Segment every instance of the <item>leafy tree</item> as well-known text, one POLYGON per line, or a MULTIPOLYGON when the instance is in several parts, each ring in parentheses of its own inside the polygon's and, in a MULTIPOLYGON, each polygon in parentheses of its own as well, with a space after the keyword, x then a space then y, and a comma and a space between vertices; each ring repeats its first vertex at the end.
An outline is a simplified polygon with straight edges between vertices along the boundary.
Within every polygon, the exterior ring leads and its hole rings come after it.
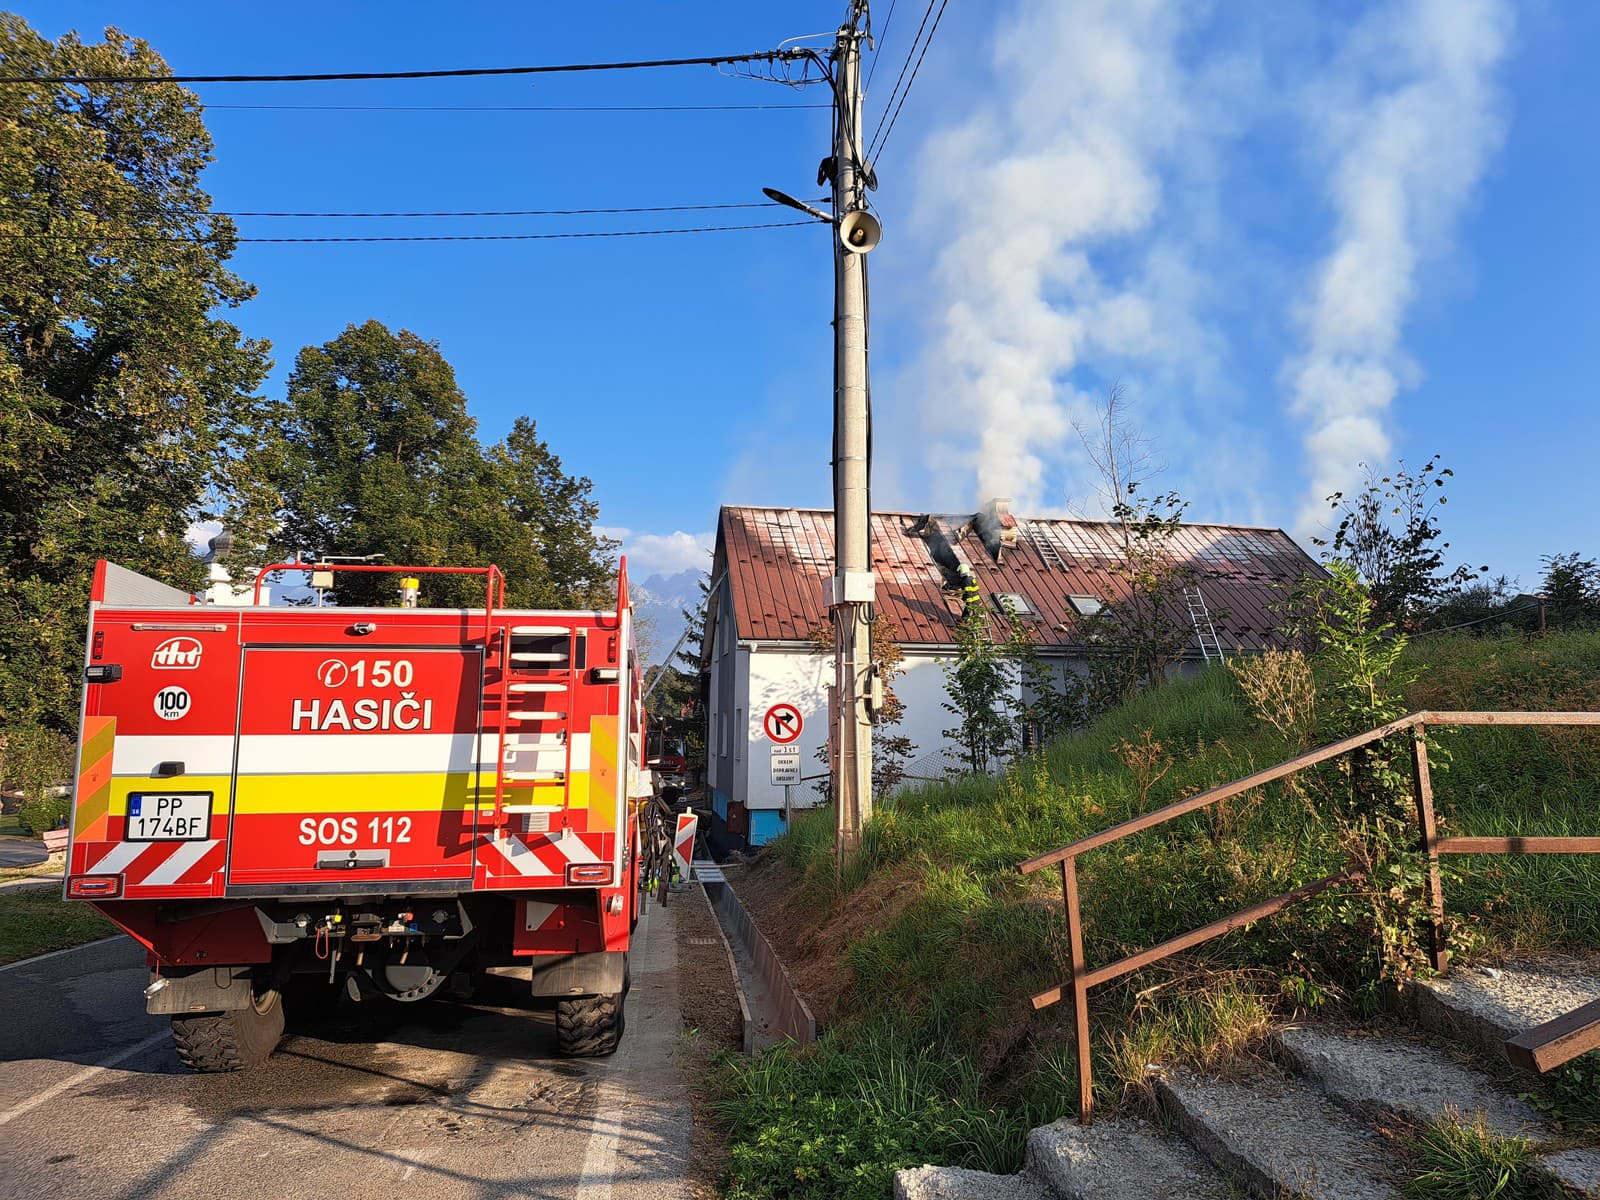
POLYGON ((1041 655, 1035 629, 1015 613, 1008 610, 1004 613, 1008 627, 1007 648, 1014 664, 1019 692, 1013 716, 1016 735, 1023 749, 1038 749, 1046 740, 1084 723, 1088 698, 1086 680, 1068 669, 1059 681, 1054 666, 1041 655))
POLYGON ((1016 741, 1016 727, 1011 715, 1013 687, 1016 679, 1015 664, 1008 647, 995 641, 989 617, 980 606, 968 607, 955 627, 957 653, 951 660, 941 660, 948 699, 941 705, 956 718, 956 725, 940 732, 960 746, 964 762, 971 771, 987 773, 1016 741))
POLYGON ((709 576, 704 575, 698 580, 699 602, 692 608, 680 609, 687 630, 682 645, 672 661, 652 666, 646 684, 654 684, 657 675, 664 672, 666 676, 648 699, 647 708, 652 727, 661 729, 666 736, 683 739, 686 767, 690 774, 705 767, 705 722, 700 700, 700 649, 704 636, 709 598, 709 576))
POLYGON ((1369 589, 1377 617, 1407 629, 1415 628, 1425 613, 1453 590, 1460 589, 1488 570, 1487 566, 1476 569, 1463 565, 1447 570, 1445 564, 1449 542, 1441 540, 1440 510, 1447 504, 1446 481, 1454 475, 1434 457, 1413 473, 1400 461, 1392 473, 1381 476, 1364 463, 1365 485, 1353 498, 1336 492, 1327 499, 1340 518, 1331 538, 1312 538, 1313 543, 1324 548, 1325 557, 1338 557, 1351 564, 1369 589))
MULTIPOLYGON (((875 613, 870 628, 871 663, 881 682, 884 703, 873 718, 872 789, 875 797, 885 797, 905 780, 908 761, 917 748, 907 735, 891 732, 904 719, 905 707, 893 687, 894 680, 904 673, 904 652, 893 636, 893 628, 886 614, 875 613)), ((823 623, 812 631, 811 642, 817 654, 830 656, 834 653, 833 627, 823 623)), ((816 788, 826 804, 832 801, 831 776, 817 781, 816 788)), ((830 761, 826 739, 816 752, 815 758, 826 767, 830 761)))
POLYGON ((496 545, 521 545, 524 531, 532 533, 537 562, 512 563, 506 569, 530 569, 528 578, 511 581, 514 594, 528 597, 522 602, 537 607, 577 607, 614 601, 616 583, 615 542, 593 532, 599 513, 590 478, 564 474, 562 461, 537 434, 534 420, 519 415, 505 439, 484 452, 490 493, 485 506, 505 522, 499 538, 480 537, 477 543, 492 551, 496 545), (501 498, 505 508, 495 508, 501 498))
POLYGON ((1532 630, 1538 628, 1537 604, 1519 596, 1517 582, 1503 574, 1491 579, 1480 580, 1444 594, 1427 614, 1425 625, 1428 631, 1459 630, 1473 636, 1497 633, 1507 630, 1532 630))
MULTIPOLYGON (((199 184, 213 151, 196 96, 178 85, 42 84, 0 87, 0 726, 12 733, 37 726, 67 734, 75 725, 88 590, 94 558, 106 555, 177 586, 198 586, 199 569, 183 538, 193 520, 225 512, 231 525, 260 537, 268 525, 256 449, 275 414, 253 396, 267 370, 267 344, 246 338, 220 314, 247 301, 254 290, 225 267, 235 247, 235 230, 199 184)), ((8 75, 164 75, 169 68, 147 44, 111 29, 98 45, 69 34, 52 43, 16 15, 0 14, 0 56, 8 75)))
MULTIPOLYGON (((274 479, 282 497, 281 524, 274 541, 279 555, 383 555, 388 564, 427 566, 500 566, 508 580, 508 603, 521 608, 601 603, 611 595, 610 543, 592 533, 597 507, 590 498, 590 480, 567 476, 528 418, 519 418, 505 440, 484 450, 452 369, 433 342, 370 320, 323 345, 302 349, 288 384, 288 403, 274 479)), ((335 597, 345 604, 382 604, 394 596, 395 580, 384 575, 339 576, 335 597)), ((426 602, 434 604, 482 604, 483 583, 471 577, 426 577, 426 602)))
POLYGON ((1188 504, 1174 491, 1157 492, 1146 486, 1161 471, 1148 440, 1131 421, 1129 402, 1120 385, 1113 387, 1101 405, 1096 428, 1077 427, 1079 438, 1100 479, 1099 501, 1117 527, 1118 555, 1110 570, 1124 587, 1080 627, 1093 652, 1085 703, 1090 714, 1102 712, 1127 700, 1137 689, 1161 683, 1192 642, 1195 634, 1182 593, 1199 581, 1197 572, 1173 552, 1172 542, 1180 527, 1188 504))
POLYGON ((1540 586, 1548 607, 1547 617, 1550 624, 1558 627, 1600 621, 1600 568, 1594 559, 1582 559, 1577 552, 1542 556, 1546 569, 1540 586))
POLYGON ((1120 537, 1119 557, 1109 569, 1122 583, 1124 589, 1084 622, 1084 635, 1094 650, 1089 688, 1091 710, 1100 712, 1123 702, 1139 689, 1160 684, 1194 641, 1194 629, 1182 597, 1186 589, 1198 583, 1198 572, 1173 552, 1172 545, 1188 503, 1172 491, 1143 497, 1135 481, 1112 509, 1120 537))

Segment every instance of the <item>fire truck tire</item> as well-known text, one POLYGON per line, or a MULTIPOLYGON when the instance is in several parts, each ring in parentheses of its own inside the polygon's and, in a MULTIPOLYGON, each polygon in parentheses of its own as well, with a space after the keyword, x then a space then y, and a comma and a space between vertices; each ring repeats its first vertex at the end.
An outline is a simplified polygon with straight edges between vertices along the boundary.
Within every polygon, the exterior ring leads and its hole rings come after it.
POLYGON ((284 1009, 278 991, 266 991, 258 996, 250 1007, 234 1011, 193 1016, 173 1016, 171 1023, 178 1058, 191 1070, 198 1073, 221 1073, 237 1071, 259 1064, 273 1052, 284 1031, 284 1009))
POLYGON ((567 1057, 598 1057, 610 1055, 617 1050, 624 1030, 624 997, 620 994, 592 996, 559 1001, 556 1010, 557 1043, 559 1052, 567 1057))

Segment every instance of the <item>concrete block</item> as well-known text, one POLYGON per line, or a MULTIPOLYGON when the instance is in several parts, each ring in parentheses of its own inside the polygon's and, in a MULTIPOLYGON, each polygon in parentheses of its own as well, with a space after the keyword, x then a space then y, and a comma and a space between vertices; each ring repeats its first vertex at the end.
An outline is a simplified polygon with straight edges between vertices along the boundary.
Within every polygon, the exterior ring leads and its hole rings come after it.
POLYGON ((1027 1144, 1028 1169, 1065 1200, 1227 1200, 1236 1193, 1204 1158, 1179 1137, 1166 1137, 1144 1122, 1129 1118, 1110 1118, 1085 1127, 1067 1119, 1032 1131, 1027 1144))
POLYGON ((1569 960, 1548 960, 1538 963, 1496 968, 1458 967, 1437 978, 1417 982, 1414 992, 1418 1017, 1424 1026, 1456 1039, 1496 1062, 1505 1062, 1504 1040, 1576 1009, 1600 997, 1600 975, 1582 963, 1569 960))
POLYGON ((1394 1112, 1420 1122, 1445 1117, 1451 1109, 1465 1122, 1482 1113, 1488 1129, 1502 1136, 1523 1136, 1540 1142, 1550 1138, 1549 1130, 1535 1108, 1498 1088, 1484 1072, 1450 1060, 1444 1053, 1427 1045, 1392 1038, 1329 1033, 1310 1029, 1284 1029, 1274 1036, 1277 1044, 1301 1074, 1321 1084, 1327 1093, 1344 1106, 1360 1113, 1394 1112))
POLYGON ((1158 1096, 1175 1123, 1210 1160, 1265 1200, 1288 1194, 1310 1200, 1389 1200, 1399 1195, 1393 1152, 1380 1136, 1337 1105, 1316 1085, 1263 1073, 1242 1082, 1203 1079, 1182 1072, 1157 1082, 1158 1096))
POLYGON ((1054 1200, 1053 1195, 1028 1173, 1008 1176, 1000 1176, 962 1168, 924 1166, 896 1171, 893 1192, 895 1200, 1054 1200))
POLYGON ((1583 1148, 1566 1151, 1537 1160, 1539 1169, 1583 1198, 1600 1198, 1600 1149, 1583 1148))

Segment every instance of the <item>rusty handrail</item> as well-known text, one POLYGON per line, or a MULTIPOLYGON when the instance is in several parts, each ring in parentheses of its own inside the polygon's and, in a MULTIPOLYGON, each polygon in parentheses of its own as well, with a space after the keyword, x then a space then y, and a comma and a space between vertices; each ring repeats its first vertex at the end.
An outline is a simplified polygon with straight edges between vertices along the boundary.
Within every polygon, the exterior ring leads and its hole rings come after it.
POLYGON ((1438 837, 1426 745, 1426 726, 1600 726, 1600 712, 1440 711, 1423 710, 1289 759, 1284 762, 1128 820, 1017 864, 1018 873, 1028 874, 1052 865, 1060 865, 1072 971, 1067 982, 1035 994, 1030 1000, 1037 1010, 1069 997, 1073 1000, 1078 1065, 1080 1122, 1089 1124, 1093 1114, 1091 1049, 1088 1021, 1088 990, 1274 914, 1340 884, 1365 878, 1354 865, 1092 970, 1085 959, 1076 859, 1085 853, 1190 814, 1408 729, 1412 732, 1413 792, 1422 851, 1428 862, 1429 963, 1437 972, 1447 970, 1448 956, 1443 944, 1443 894, 1438 862, 1440 854, 1495 853, 1600 853, 1600 837, 1438 837))

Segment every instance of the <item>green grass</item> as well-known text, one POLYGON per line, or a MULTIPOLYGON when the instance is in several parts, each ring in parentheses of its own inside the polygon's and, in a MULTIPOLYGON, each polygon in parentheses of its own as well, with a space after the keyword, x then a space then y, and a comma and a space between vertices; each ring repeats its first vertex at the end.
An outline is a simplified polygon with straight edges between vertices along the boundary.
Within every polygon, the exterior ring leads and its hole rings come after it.
POLYGON ((1410 1200, 1538 1200, 1548 1194, 1545 1184, 1528 1168, 1535 1149, 1526 1138, 1502 1138, 1488 1131, 1480 1118, 1474 1121, 1442 1120, 1431 1123, 1407 1141, 1412 1157, 1412 1172, 1402 1192, 1410 1200))
MULTIPOLYGON (((1065 930, 1057 871, 1017 876, 1015 863, 1133 816, 1288 758, 1297 750, 1249 713, 1227 672, 1215 671, 1152 691, 996 778, 968 777, 910 787, 879 807, 863 833, 863 853, 845 880, 834 878, 831 814, 809 813, 772 851, 801 874, 819 925, 911 890, 915 899, 850 941, 843 954, 854 981, 815 1052, 760 1058, 758 1068, 730 1068, 723 1113, 732 1126, 732 1196, 831 1196, 842 1178, 821 1163, 872 1177, 870 1195, 886 1195, 887 1166, 927 1143, 919 1130, 956 1113, 984 1136, 953 1140, 929 1162, 1014 1170, 1020 1154, 1019 1126, 1066 1115, 1077 1099, 1068 1006, 1032 1011, 1028 996, 1066 977, 1065 930), (923 1080, 932 1109, 879 1108, 859 1099, 864 1083, 906 1071, 923 1080), (1149 742, 1167 773, 1143 787, 1125 763, 1126 746, 1149 742), (883 1141, 878 1117, 849 1120, 855 1110, 895 1112, 896 1138, 883 1141), (945 1075, 912 1070, 909 1047, 944 1064, 945 1075), (852 1075, 863 1052, 876 1064, 861 1078, 852 1075), (784 1173, 804 1161, 807 1178, 784 1173)), ((1216 1058, 1246 1050, 1273 1015, 1346 998, 1369 972, 1376 948, 1342 920, 1333 895, 1304 905, 1093 993, 1098 1103, 1113 1106, 1143 1095, 1150 1063, 1216 1058)), ((1304 791, 1275 785, 1094 852, 1078 863, 1088 962, 1099 965, 1331 872, 1344 862, 1335 824, 1320 808, 1313 780, 1304 791)), ((1439 730, 1435 778, 1440 816, 1450 834, 1600 834, 1600 733, 1494 728, 1439 730)), ((1410 657, 1424 672, 1409 698, 1414 709, 1600 709, 1600 633, 1555 635, 1540 642, 1440 637, 1416 643, 1410 657)), ((1448 860, 1447 902, 1484 948, 1534 950, 1600 946, 1600 861, 1593 857, 1473 857, 1448 860)))
POLYGON ((84 903, 62 901, 58 888, 0 891, 0 963, 8 963, 54 950, 66 948, 111 935, 117 931, 116 926, 84 903))

